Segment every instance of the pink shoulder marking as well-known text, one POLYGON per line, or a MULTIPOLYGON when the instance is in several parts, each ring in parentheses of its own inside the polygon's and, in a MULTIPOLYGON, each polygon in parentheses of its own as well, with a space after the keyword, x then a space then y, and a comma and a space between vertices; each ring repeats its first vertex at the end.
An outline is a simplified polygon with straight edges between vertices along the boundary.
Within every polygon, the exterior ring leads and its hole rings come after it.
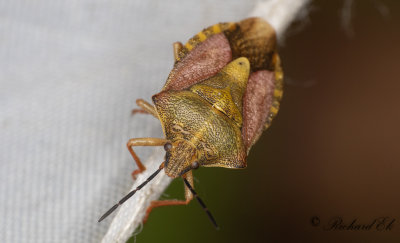
POLYGON ((245 94, 243 98, 243 115, 242 136, 247 152, 249 151, 252 145, 256 142, 263 131, 265 122, 266 122, 273 100, 274 89, 275 83, 275 74, 273 71, 261 70, 255 72, 250 75, 247 86, 245 94))
POLYGON ((223 33, 219 33, 212 36, 197 46, 186 55, 184 59, 176 63, 170 74, 162 91, 173 90, 183 90, 197 83, 218 73, 226 64, 230 62, 232 58, 232 54, 228 39, 227 39, 223 33))

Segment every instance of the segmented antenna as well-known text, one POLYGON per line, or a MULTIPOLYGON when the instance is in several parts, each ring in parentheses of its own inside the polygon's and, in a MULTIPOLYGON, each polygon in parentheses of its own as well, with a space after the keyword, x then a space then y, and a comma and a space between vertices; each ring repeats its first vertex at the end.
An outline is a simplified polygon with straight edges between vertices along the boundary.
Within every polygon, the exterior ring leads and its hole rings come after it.
POLYGON ((150 176, 141 184, 134 190, 130 192, 125 196, 116 204, 107 211, 98 221, 99 222, 100 222, 108 216, 114 211, 127 200, 131 197, 139 190, 142 188, 158 174, 163 168, 161 165, 160 168, 157 170, 150 176))
POLYGON ((203 209, 204 209, 208 216, 211 221, 216 229, 219 230, 219 226, 217 225, 216 221, 209 210, 208 209, 205 204, 197 194, 191 186, 189 182, 188 182, 186 178, 183 178, 184 182, 194 196, 197 200, 203 209))

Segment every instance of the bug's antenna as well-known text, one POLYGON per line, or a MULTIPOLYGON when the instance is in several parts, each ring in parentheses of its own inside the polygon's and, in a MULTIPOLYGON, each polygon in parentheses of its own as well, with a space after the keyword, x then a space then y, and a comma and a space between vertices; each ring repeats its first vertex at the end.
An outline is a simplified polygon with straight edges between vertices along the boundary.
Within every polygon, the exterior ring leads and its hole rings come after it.
POLYGON ((202 207, 206 212, 209 218, 213 224, 216 229, 219 230, 219 226, 217 225, 216 221, 209 210, 208 209, 205 204, 197 194, 194 190, 190 184, 185 177, 184 179, 183 177, 184 182, 194 196, 202 207))
POLYGON ((116 204, 107 211, 98 221, 99 222, 100 222, 108 216, 114 211, 127 200, 131 197, 139 190, 142 188, 158 174, 163 168, 163 166, 159 166, 161 167, 158 169, 141 184, 134 190, 130 192, 125 196, 116 204))

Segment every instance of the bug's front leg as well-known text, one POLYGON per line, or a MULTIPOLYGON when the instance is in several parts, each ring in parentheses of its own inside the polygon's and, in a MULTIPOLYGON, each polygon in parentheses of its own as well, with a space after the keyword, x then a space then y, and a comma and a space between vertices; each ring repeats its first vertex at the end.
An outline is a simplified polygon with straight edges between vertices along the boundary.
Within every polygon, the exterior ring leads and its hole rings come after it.
POLYGON ((132 172, 132 177, 135 181, 136 175, 140 173, 146 169, 139 158, 136 154, 133 149, 133 146, 163 146, 168 140, 160 138, 133 138, 128 141, 127 146, 128 149, 132 156, 135 161, 138 168, 132 172))
POLYGON ((179 61, 179 53, 181 50, 183 46, 184 45, 180 42, 177 42, 173 43, 173 49, 175 61, 179 61))
POLYGON ((152 115, 158 119, 158 116, 155 107, 151 104, 142 99, 138 99, 137 98, 136 103, 141 109, 133 109, 131 113, 133 115, 137 113, 147 114, 151 114, 152 115))
MULTIPOLYGON (((180 205, 186 205, 193 199, 193 195, 187 187, 185 185, 185 200, 162 200, 152 201, 149 207, 147 208, 145 218, 144 216, 143 222, 145 223, 147 220, 149 216, 149 215, 153 209, 161 206, 180 205)), ((193 178, 192 171, 190 171, 186 173, 184 177, 186 178, 192 187, 193 189, 194 185, 193 182, 193 178)))

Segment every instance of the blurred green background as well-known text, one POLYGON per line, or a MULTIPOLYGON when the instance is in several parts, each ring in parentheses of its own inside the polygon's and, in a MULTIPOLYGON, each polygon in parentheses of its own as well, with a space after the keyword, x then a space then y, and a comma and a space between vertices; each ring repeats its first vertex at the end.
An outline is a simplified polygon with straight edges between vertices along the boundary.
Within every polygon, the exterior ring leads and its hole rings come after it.
MULTIPOLYGON (((348 30, 341 25, 341 12, 344 1, 314 1, 306 23, 295 23, 290 29, 280 50, 285 76, 286 85, 280 112, 270 128, 266 131, 252 150, 248 158, 248 167, 242 171, 216 168, 201 168, 195 172, 195 188, 213 214, 221 227, 219 231, 215 230, 206 215, 195 200, 188 205, 157 208, 152 213, 140 233, 128 242, 202 242, 400 242, 400 198, 398 190, 400 183, 400 128, 400 77, 400 1, 355 1, 351 23, 348 30), (323 230, 333 217, 341 217, 347 225, 355 218, 360 223, 367 224, 380 217, 389 217, 395 221, 391 230, 377 231, 323 230), (314 227, 310 221, 312 217, 318 217, 320 224, 314 227)), ((173 198, 183 198, 183 182, 178 178, 169 187, 162 199, 173 198)), ((193 35, 200 30, 193 30, 193 35)))

